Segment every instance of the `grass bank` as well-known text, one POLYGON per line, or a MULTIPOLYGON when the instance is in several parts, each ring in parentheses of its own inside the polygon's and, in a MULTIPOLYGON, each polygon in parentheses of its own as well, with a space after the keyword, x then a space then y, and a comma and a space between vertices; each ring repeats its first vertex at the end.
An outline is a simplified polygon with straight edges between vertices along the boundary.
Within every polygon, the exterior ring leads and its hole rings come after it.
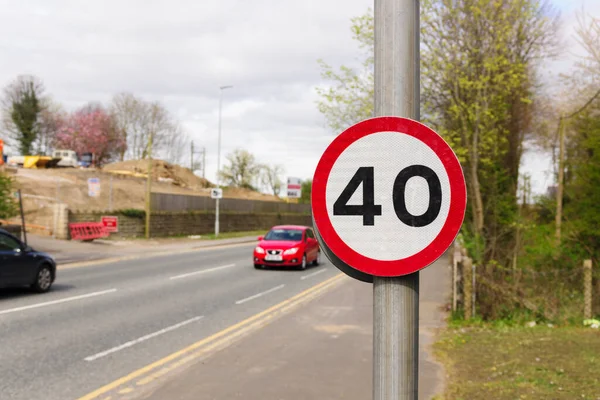
POLYGON ((587 327, 550 327, 546 325, 510 327, 496 324, 465 327, 452 327, 444 333, 434 347, 438 357, 445 365, 449 376, 447 389, 444 398, 450 400, 463 400, 566 399, 589 399, 600 400, 600 330, 587 327))

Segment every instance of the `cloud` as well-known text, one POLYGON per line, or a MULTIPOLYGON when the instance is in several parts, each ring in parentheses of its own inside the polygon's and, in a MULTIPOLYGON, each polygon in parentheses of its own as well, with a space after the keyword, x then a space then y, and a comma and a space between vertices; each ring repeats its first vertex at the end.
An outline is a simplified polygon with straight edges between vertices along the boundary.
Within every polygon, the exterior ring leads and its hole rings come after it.
POLYGON ((349 35, 350 18, 361 14, 373 3, 369 0, 310 0, 302 2, 266 0, 225 0, 209 2, 185 0, 142 0, 87 2, 72 0, 30 0, 26 2, 0 0, 0 47, 3 57, 0 67, 0 76, 7 82, 18 74, 31 73, 43 79, 50 94, 70 110, 89 101, 108 102, 115 93, 128 91, 147 99, 162 101, 179 119, 198 147, 206 146, 208 178, 215 180, 216 167, 219 85, 234 85, 223 93, 222 157, 239 146, 254 152, 259 161, 282 164, 290 175, 310 179, 321 153, 334 135, 325 129, 323 119, 316 109, 314 88, 322 81, 316 60, 322 57, 335 64, 352 63, 357 55, 357 47, 349 35))
MULTIPOLYGON (((310 178, 323 151, 335 134, 325 129, 324 120, 316 109, 314 88, 322 82, 316 60, 322 57, 332 65, 351 64, 361 55, 350 34, 350 18, 363 14, 373 4, 373 0, 306 0, 302 2, 286 0, 230 0, 208 1, 186 0, 105 0, 97 2, 74 0, 0 0, 0 84, 4 85, 18 74, 31 73, 43 79, 50 94, 70 110, 90 101, 108 102, 117 92, 128 91, 147 99, 161 101, 177 116, 197 147, 205 146, 207 153, 207 178, 214 180, 216 175, 219 90, 220 85, 234 85, 223 93, 222 157, 239 146, 254 152, 259 161, 282 164, 290 176, 310 178)), ((587 1, 585 6, 600 14, 597 1, 587 1)))

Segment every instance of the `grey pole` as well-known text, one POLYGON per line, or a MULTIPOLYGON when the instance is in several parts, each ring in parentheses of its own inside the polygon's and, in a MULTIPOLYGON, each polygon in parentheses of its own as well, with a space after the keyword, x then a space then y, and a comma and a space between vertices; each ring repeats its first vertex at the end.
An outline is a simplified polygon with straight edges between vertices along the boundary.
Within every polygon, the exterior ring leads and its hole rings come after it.
POLYGON ((109 191, 109 211, 112 211, 113 207, 112 206, 113 188, 113 177, 111 174, 110 178, 109 191))
MULTIPOLYGON (((228 88, 232 88, 232 86, 221 86, 220 89, 219 105, 218 128, 218 151, 217 158, 218 156, 217 175, 217 187, 220 188, 220 165, 221 143, 221 123, 223 90, 228 88)), ((215 220, 215 236, 219 236, 219 203, 220 203, 219 199, 216 199, 215 220)))
MULTIPOLYGON (((374 347, 373 400, 418 400, 419 296, 419 272, 404 276, 393 278, 374 277, 374 347)), ((375 44, 375 116, 400 116, 418 120, 420 116, 419 23, 419 0, 375 0, 374 14, 375 44)))

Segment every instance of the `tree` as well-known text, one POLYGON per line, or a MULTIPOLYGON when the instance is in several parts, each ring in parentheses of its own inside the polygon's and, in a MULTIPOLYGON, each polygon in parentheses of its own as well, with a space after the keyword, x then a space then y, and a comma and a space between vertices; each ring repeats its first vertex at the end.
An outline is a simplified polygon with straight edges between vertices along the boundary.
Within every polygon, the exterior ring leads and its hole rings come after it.
POLYGON ((93 104, 89 104, 66 117, 59 128, 56 137, 57 146, 68 149, 73 150, 79 154, 90 152, 94 154, 94 160, 99 165, 112 160, 120 153, 125 145, 123 138, 118 132, 110 115, 106 112, 102 106, 93 104))
POLYGON ((353 38, 359 42, 359 46, 364 52, 364 58, 358 70, 345 66, 341 66, 338 71, 322 60, 317 61, 322 69, 321 75, 324 79, 332 82, 331 86, 317 88, 317 93, 320 98, 317 102, 319 111, 325 116, 328 126, 335 132, 340 132, 352 125, 364 119, 372 117, 374 113, 374 28, 372 10, 370 8, 366 14, 351 19, 351 29, 353 38))
POLYGON ((44 103, 38 119, 38 136, 36 140, 33 144, 33 147, 36 153, 41 154, 49 155, 54 147, 58 132, 64 121, 65 115, 60 105, 51 101, 49 98, 44 103))
POLYGON ((13 196, 12 185, 12 179, 5 175, 0 172, 0 219, 7 219, 12 217, 17 214, 17 206, 13 196))
POLYGON ((308 180, 303 181, 301 185, 301 198, 299 199, 299 203, 305 204, 309 204, 311 203, 312 183, 312 179, 308 179, 308 180))
POLYGON ((121 93, 114 96, 110 108, 110 112, 116 124, 116 128, 127 145, 121 151, 119 156, 122 161, 126 158, 139 160, 148 157, 148 150, 149 136, 153 134, 153 157, 159 157, 173 163, 180 163, 185 153, 186 143, 190 141, 180 125, 162 104, 158 102, 148 102, 129 93, 121 93))
POLYGON ((260 174, 262 183, 265 188, 276 196, 279 196, 283 186, 283 183, 281 179, 281 175, 285 172, 281 165, 275 165, 271 166, 267 165, 262 165, 260 174))
MULTIPOLYGON (((531 135, 539 88, 537 73, 541 62, 555 51, 558 18, 546 0, 423 0, 421 4, 421 118, 444 137, 458 155, 466 178, 469 198, 463 233, 470 254, 480 266, 481 280, 488 279, 492 282, 504 282, 503 270, 495 266, 510 266, 515 252, 518 214, 517 195, 519 171, 525 138, 531 135)), ((371 116, 357 111, 357 105, 374 100, 371 85, 357 85, 368 73, 356 73, 343 66, 340 74, 324 67, 324 77, 333 82, 333 87, 319 92, 319 109, 336 132, 353 122, 371 116)), ((362 66, 370 66, 373 54, 372 13, 370 9, 367 14, 352 20, 352 30, 361 47, 368 50, 362 66)), ((489 316, 495 306, 495 298, 485 286, 480 293, 480 311, 489 316)), ((372 109, 361 105, 358 110, 372 109)))
POLYGON ((567 171, 565 178, 565 199, 564 214, 566 222, 568 245, 580 250, 582 257, 598 259, 600 255, 600 206, 597 201, 600 197, 600 98, 588 108, 576 117, 572 124, 571 139, 568 146, 567 171))
POLYGON ((3 129, 12 140, 16 142, 20 153, 24 155, 31 154, 33 145, 38 137, 39 129, 39 122, 40 114, 43 110, 44 86, 40 79, 34 76, 28 75, 20 75, 4 89, 4 95, 2 101, 2 111, 3 129))
POLYGON ((226 165, 220 173, 220 177, 226 184, 231 186, 255 190, 254 184, 260 172, 260 166, 256 163, 254 155, 243 149, 237 149, 225 158, 229 161, 229 165, 226 165))

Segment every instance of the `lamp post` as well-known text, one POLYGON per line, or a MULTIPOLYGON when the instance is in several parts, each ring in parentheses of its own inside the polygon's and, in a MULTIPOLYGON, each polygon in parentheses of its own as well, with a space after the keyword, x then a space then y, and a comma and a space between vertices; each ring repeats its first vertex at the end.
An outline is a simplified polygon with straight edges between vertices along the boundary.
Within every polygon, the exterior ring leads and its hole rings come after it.
MULTIPOLYGON (((217 187, 220 188, 220 167, 221 145, 221 128, 222 110, 223 90, 234 87, 230 85, 225 86, 221 86, 220 89, 219 105, 218 128, 218 151, 217 158, 218 156, 217 164, 217 187)), ((215 224, 215 237, 219 236, 219 203, 220 201, 217 197, 216 201, 215 224)))

